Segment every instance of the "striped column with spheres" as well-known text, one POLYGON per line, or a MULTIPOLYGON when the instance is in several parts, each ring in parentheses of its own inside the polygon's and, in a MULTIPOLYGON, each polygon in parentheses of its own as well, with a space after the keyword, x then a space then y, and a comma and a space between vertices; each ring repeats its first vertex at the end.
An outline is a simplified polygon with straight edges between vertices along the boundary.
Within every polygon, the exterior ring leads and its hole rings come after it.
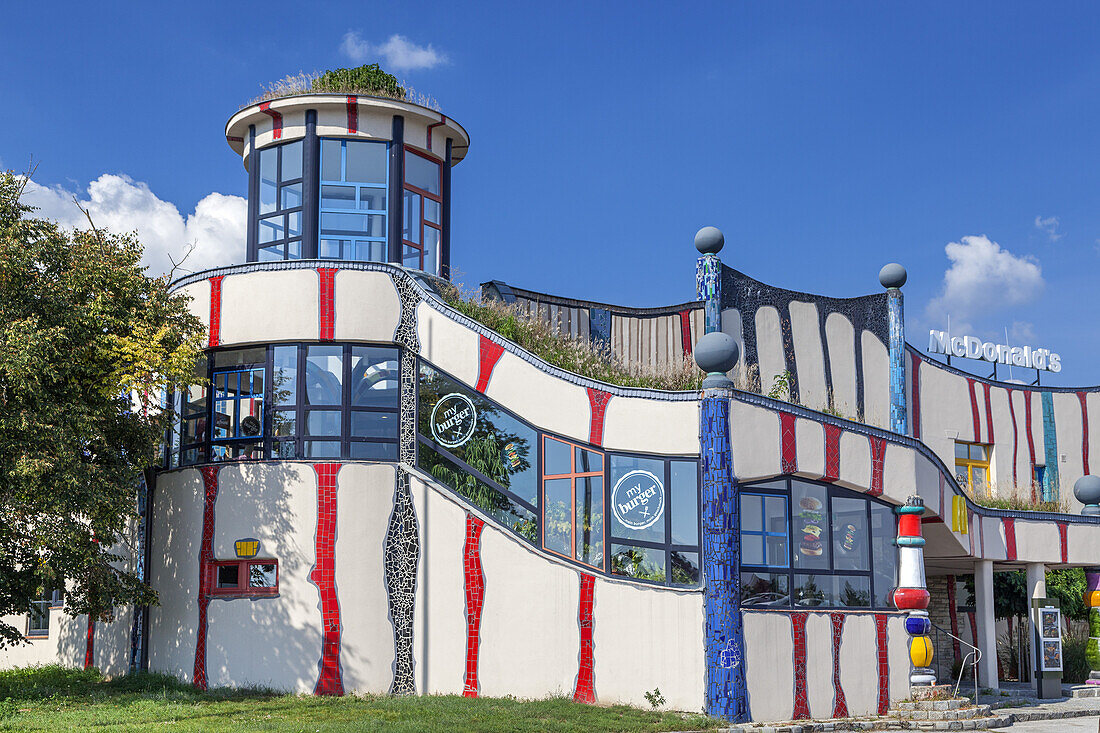
POLYGON ((892 600, 896 608, 907 613, 904 625, 910 640, 909 649, 911 662, 914 668, 910 676, 911 686, 926 686, 935 685, 936 675, 930 667, 933 657, 933 645, 930 636, 931 624, 927 610, 930 596, 926 586, 923 550, 925 541, 921 533, 921 519, 924 509, 923 501, 918 496, 911 496, 905 505, 899 507, 894 511, 899 515, 897 544, 898 548, 898 587, 893 591, 892 600))

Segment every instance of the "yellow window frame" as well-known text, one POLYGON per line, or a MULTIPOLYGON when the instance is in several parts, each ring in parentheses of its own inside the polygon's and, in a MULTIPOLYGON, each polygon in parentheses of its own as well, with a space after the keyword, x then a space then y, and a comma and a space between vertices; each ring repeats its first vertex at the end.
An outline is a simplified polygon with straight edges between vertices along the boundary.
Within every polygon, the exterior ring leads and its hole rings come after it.
POLYGON ((984 479, 982 485, 987 491, 990 485, 991 446, 985 444, 956 441, 955 446, 965 445, 969 456, 971 446, 983 448, 983 453, 986 457, 984 460, 980 459, 955 457, 955 464, 956 474, 962 473, 960 469, 965 469, 967 480, 967 488, 974 491, 974 471, 981 471, 981 475, 984 479))

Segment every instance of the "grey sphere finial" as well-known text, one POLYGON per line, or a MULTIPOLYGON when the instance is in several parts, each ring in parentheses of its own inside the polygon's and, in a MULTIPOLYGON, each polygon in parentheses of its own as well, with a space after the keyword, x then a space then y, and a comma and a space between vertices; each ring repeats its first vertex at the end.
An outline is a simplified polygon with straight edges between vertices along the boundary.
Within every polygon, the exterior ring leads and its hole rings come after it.
POLYGON ((716 254, 720 252, 724 245, 724 235, 718 228, 711 226, 707 226, 700 229, 696 234, 694 240, 695 245, 698 251, 703 254, 716 254))
POLYGON ((1075 496, 1081 503, 1085 505, 1081 514, 1094 515, 1100 514, 1100 480, 1100 476, 1090 475, 1084 475, 1075 482, 1073 491, 1075 496))
POLYGON ((880 283, 883 287, 888 289, 895 288, 901 288, 905 283, 907 279, 907 273, 904 267, 897 263, 888 263, 882 267, 879 273, 879 279, 880 283))
POLYGON ((721 332, 712 332, 704 335, 696 342, 693 354, 696 364, 708 375, 703 384, 703 388, 716 387, 723 387, 732 388, 734 384, 724 375, 737 365, 739 357, 739 347, 737 341, 728 334, 721 332))

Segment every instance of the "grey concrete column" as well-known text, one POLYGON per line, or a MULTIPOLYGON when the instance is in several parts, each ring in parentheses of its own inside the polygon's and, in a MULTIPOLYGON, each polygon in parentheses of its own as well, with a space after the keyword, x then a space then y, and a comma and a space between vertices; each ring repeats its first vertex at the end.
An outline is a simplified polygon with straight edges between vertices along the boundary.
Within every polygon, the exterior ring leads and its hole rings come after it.
POLYGON ((980 685, 995 690, 999 689, 999 682, 997 666, 996 632, 994 608, 993 583, 993 562, 989 560, 978 560, 975 565, 975 588, 976 620, 978 644, 981 654, 978 671, 980 685))
POLYGON ((1043 563, 1029 563, 1026 568, 1028 620, 1029 657, 1032 673, 1032 680, 1031 684, 1034 689, 1038 689, 1038 681, 1034 674, 1037 664, 1035 655, 1036 651, 1035 647, 1036 629, 1034 615, 1031 608, 1031 600, 1037 598, 1046 598, 1046 592, 1045 574, 1046 568, 1043 563))

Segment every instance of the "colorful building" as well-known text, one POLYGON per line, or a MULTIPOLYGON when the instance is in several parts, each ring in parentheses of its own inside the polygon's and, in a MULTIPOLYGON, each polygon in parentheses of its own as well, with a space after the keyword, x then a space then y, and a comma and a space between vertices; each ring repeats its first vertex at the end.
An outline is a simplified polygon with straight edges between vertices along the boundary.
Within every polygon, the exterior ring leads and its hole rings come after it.
MULTIPOLYGON (((614 386, 556 368, 450 306, 439 292, 450 271, 451 169, 466 156, 470 138, 457 122, 434 110, 391 99, 316 93, 247 106, 228 121, 225 136, 249 173, 247 261, 181 278, 175 285, 209 329, 209 349, 198 369, 210 384, 172 397, 179 417, 162 466, 142 489, 141 550, 133 560, 161 597, 156 607, 118 609, 114 622, 93 624, 48 611, 60 595, 26 623, 32 642, 3 654, 5 666, 47 661, 94 665, 111 674, 141 667, 176 675, 199 686, 256 685, 320 694, 380 692, 535 697, 564 693, 583 701, 647 705, 645 693, 658 687, 670 707, 757 721, 881 713, 931 679, 926 606, 949 576, 976 576, 973 641, 983 651, 982 686, 997 687, 992 570, 1027 567, 1033 595, 1041 595, 1042 568, 1096 565, 1100 547, 1098 518, 1080 514, 1068 487, 1090 471, 1091 416, 1100 415, 1100 388, 1064 389, 993 381, 943 364, 905 341, 900 268, 883 268, 884 293, 840 299, 773 288, 718 262, 716 235, 700 240, 699 301, 639 310, 537 293, 496 281, 483 285, 483 297, 498 299, 635 364, 673 368, 711 331, 729 335, 738 385, 677 392, 614 386), (970 499, 990 486, 1063 497, 1073 513, 996 510, 970 499)), ((693 277, 685 243, 684 281, 693 277)))

